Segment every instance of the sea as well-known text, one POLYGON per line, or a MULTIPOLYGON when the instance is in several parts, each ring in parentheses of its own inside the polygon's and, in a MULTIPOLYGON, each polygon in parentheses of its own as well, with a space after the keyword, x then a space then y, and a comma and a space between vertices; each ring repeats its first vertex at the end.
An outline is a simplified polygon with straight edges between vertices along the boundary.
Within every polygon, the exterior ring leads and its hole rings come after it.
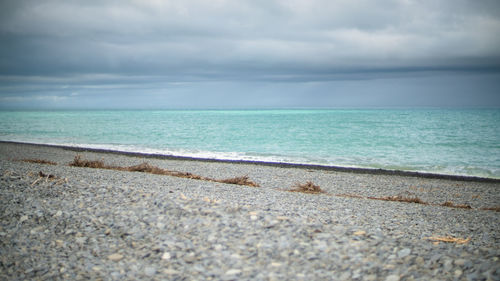
POLYGON ((500 109, 277 109, 255 110, 138 110, 0 111, 0 140, 31 143, 48 144, 199 158, 272 162, 421 172, 438 174, 500 178, 500 109))

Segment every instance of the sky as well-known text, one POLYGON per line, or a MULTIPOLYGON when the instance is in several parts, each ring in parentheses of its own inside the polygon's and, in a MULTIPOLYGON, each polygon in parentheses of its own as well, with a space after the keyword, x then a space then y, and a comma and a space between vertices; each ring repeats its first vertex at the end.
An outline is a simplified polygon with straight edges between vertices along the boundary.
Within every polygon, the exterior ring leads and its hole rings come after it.
POLYGON ((500 0, 250 0, 181 0, 177 1, 143 0, 128 1, 118 0, 81 1, 71 0, 1 0, 0 5, 0 109, 144 109, 197 108, 384 107, 500 107, 500 0))

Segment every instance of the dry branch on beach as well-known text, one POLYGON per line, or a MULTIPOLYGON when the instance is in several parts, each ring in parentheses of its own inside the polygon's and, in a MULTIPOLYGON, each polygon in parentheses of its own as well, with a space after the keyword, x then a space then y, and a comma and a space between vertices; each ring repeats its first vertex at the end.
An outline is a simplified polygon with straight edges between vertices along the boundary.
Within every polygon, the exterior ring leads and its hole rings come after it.
POLYGON ((471 239, 470 237, 465 239, 452 237, 453 236, 446 236, 444 237, 426 237, 425 239, 433 241, 435 241, 435 243, 444 242, 449 243, 464 244, 468 243, 471 239))
POLYGON ((46 174, 41 171, 40 170, 38 174, 38 178, 30 185, 33 186, 43 180, 45 180, 46 184, 49 180, 51 181, 56 180, 58 181, 54 184, 60 184, 69 181, 65 178, 60 178, 52 174, 46 174))

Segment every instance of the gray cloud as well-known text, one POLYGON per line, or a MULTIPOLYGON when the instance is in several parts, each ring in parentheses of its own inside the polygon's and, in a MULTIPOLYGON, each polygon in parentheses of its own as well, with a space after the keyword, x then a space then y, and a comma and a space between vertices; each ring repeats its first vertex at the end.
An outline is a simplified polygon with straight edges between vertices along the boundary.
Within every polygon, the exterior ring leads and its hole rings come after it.
POLYGON ((53 96, 49 92, 59 92, 61 85, 67 84, 79 91, 92 89, 107 92, 111 88, 132 91, 140 89, 169 90, 174 83, 190 83, 198 89, 210 82, 240 83, 252 89, 251 83, 302 83, 338 81, 404 78, 424 76, 437 73, 498 73, 500 69, 500 16, 500 2, 493 0, 478 1, 384 0, 378 1, 354 0, 230 1, 226 0, 208 1, 193 0, 175 1, 71 1, 33 0, 29 1, 2 1, 0 8, 0 94, 6 97, 27 92, 44 92, 43 96, 53 96))

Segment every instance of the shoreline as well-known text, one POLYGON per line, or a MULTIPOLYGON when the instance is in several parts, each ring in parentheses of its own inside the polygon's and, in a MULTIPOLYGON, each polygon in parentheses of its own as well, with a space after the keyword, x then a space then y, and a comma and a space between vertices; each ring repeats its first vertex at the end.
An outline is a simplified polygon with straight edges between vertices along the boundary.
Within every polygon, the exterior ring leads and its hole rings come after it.
POLYGON ((311 170, 328 171, 359 174, 382 175, 410 177, 430 179, 437 179, 468 182, 500 183, 500 179, 476 176, 458 175, 439 174, 437 173, 419 172, 400 170, 379 169, 373 168, 362 168, 308 164, 304 164, 280 162, 255 161, 249 160, 213 159, 215 158, 202 158, 149 153, 133 152, 107 149, 93 148, 52 144, 46 144, 25 142, 7 141, 0 141, 0 143, 57 148, 77 152, 90 152, 128 156, 155 159, 171 160, 192 161, 212 163, 247 164, 261 166, 284 168, 294 168, 311 170))
POLYGON ((4 218, 0 226, 0 237, 4 242, 0 270, 10 279, 36 279, 69 280, 92 279, 135 280, 150 279, 167 280, 194 277, 205 280, 303 280, 307 276, 315 280, 350 280, 365 276, 370 280, 441 280, 484 279, 499 276, 500 206, 499 184, 430 179, 418 177, 337 172, 286 165, 186 159, 165 156, 124 153, 55 146, 0 142, 0 203, 4 218), (116 167, 138 166, 147 161, 151 166, 212 179, 225 179, 245 175, 260 187, 251 187, 237 184, 135 170, 117 170, 94 167, 70 166, 77 153, 83 158, 116 167), (321 187, 322 193, 291 192, 296 184, 310 181, 321 187), (45 163, 25 161, 30 159, 52 161, 45 163))

